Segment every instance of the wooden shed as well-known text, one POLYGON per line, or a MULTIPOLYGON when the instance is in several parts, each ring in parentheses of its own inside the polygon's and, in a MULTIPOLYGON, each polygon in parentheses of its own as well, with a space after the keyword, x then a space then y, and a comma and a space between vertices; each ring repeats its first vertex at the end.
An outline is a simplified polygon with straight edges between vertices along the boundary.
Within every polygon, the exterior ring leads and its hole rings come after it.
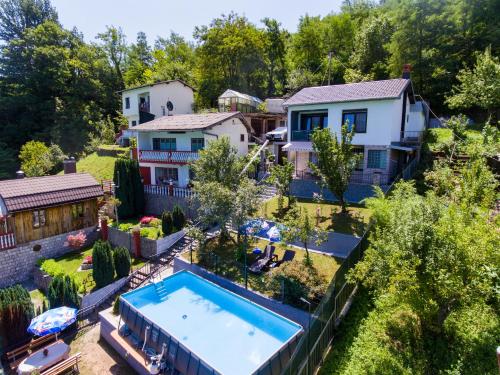
POLYGON ((0 181, 0 250, 12 248, 25 243, 97 225, 98 221, 98 199, 104 195, 101 185, 90 175, 85 173, 68 173, 70 174, 29 178, 22 178, 0 181))

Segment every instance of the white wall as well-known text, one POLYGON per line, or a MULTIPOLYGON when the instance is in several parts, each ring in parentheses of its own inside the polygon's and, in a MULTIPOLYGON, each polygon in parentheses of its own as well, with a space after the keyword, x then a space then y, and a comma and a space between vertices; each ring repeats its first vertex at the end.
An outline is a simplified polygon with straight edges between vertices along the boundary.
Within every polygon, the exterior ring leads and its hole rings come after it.
POLYGON ((204 138, 205 136, 201 131, 189 132, 182 134, 175 133, 171 133, 167 131, 156 131, 146 132, 142 131, 138 133, 138 143, 139 149, 144 150, 153 150, 153 138, 176 138, 176 143, 177 151, 191 151, 191 138, 204 138))
MULTIPOLYGON (((220 137, 225 136, 229 137, 231 145, 235 146, 238 150, 238 154, 242 155, 246 155, 248 152, 248 142, 249 134, 247 129, 239 118, 233 118, 223 122, 221 125, 216 126, 211 129, 207 130, 208 133, 216 134, 220 137), (240 140, 240 135, 244 133, 244 140, 242 143, 240 140)), ((206 134, 206 139, 205 143, 210 140, 212 140, 216 137, 211 137, 206 134)))
POLYGON ((141 162, 140 165, 142 167, 149 167, 151 172, 151 184, 156 185, 156 176, 155 169, 156 167, 161 168, 174 168, 178 169, 178 187, 186 187, 189 181, 189 165, 164 164, 166 163, 147 163, 141 162))
MULTIPOLYGON (((356 133, 353 138, 352 144, 357 145, 389 145, 393 142, 400 142, 400 135, 402 112, 402 98, 397 99, 361 101, 311 105, 291 106, 288 107, 288 138, 290 142, 292 132, 291 129, 291 113, 294 111, 328 110, 328 128, 339 135, 341 130, 342 114, 343 110, 363 109, 367 109, 367 129, 366 133, 356 133)), ((407 114, 409 111, 409 104, 407 108, 407 114)))

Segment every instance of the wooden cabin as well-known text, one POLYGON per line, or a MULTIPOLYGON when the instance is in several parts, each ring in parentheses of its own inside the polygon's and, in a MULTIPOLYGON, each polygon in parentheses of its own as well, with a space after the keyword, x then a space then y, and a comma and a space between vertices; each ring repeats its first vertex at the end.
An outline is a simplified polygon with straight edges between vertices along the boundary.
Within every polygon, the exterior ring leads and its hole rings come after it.
POLYGON ((98 225, 98 199, 104 195, 101 185, 90 175, 85 173, 67 173, 69 174, 29 178, 24 178, 22 174, 18 179, 0 181, 0 250, 12 248, 30 242, 98 225))

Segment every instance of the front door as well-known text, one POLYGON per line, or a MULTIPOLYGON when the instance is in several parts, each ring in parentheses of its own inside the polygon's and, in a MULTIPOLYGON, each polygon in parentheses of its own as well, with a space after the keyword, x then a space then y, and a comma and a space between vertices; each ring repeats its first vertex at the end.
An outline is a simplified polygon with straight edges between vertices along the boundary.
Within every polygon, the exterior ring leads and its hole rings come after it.
POLYGON ((150 167, 140 167, 140 174, 143 180, 143 184, 146 185, 151 185, 151 171, 150 167))

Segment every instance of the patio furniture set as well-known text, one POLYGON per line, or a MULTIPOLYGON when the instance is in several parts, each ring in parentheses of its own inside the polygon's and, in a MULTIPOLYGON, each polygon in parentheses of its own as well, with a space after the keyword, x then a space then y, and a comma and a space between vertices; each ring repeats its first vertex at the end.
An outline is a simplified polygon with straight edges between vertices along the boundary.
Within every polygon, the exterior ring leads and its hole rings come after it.
POLYGON ((286 250, 281 260, 280 261, 275 253, 275 246, 270 244, 269 244, 252 265, 248 268, 250 272, 258 274, 264 271, 269 268, 273 268, 278 267, 285 262, 293 260, 295 256, 295 251, 291 250, 286 250))

